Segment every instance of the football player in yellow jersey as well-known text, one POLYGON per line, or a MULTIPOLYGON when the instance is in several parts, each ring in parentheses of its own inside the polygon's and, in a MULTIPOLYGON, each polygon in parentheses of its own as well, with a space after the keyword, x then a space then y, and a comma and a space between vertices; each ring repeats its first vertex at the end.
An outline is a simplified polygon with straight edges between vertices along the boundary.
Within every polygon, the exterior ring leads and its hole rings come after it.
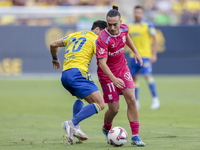
POLYGON ((52 59, 53 64, 53 68, 58 69, 61 67, 60 61, 57 57, 58 47, 62 47, 65 46, 65 59, 63 65, 63 70, 61 80, 62 84, 72 95, 78 97, 73 106, 73 117, 71 120, 62 122, 62 126, 65 131, 67 140, 68 139, 69 144, 73 144, 73 136, 77 137, 80 140, 87 140, 88 136, 81 131, 80 128, 79 122, 103 110, 105 106, 103 98, 97 86, 96 86, 88 73, 88 66, 89 68, 91 58, 95 55, 96 51, 96 41, 98 36, 103 29, 107 27, 107 22, 99 20, 94 22, 90 32, 86 30, 78 32, 73 33, 61 39, 54 41, 50 44, 50 49, 53 60, 52 59), (84 107, 84 100, 81 99, 85 99, 89 104, 84 107))
POLYGON ((147 81, 149 85, 153 99, 153 101, 151 107, 154 110, 159 108, 160 104, 157 94, 156 84, 154 79, 152 75, 152 63, 156 62, 157 60, 157 47, 156 30, 151 22, 143 18, 144 14, 144 9, 140 6, 136 6, 134 9, 134 15, 135 21, 131 23, 128 25, 129 29, 129 34, 134 44, 143 60, 143 65, 141 68, 140 63, 135 63, 133 56, 134 55, 131 51, 130 56, 130 69, 135 85, 135 95, 137 103, 138 109, 140 109, 139 96, 138 97, 139 91, 139 83, 138 79, 141 72, 144 74, 147 81))

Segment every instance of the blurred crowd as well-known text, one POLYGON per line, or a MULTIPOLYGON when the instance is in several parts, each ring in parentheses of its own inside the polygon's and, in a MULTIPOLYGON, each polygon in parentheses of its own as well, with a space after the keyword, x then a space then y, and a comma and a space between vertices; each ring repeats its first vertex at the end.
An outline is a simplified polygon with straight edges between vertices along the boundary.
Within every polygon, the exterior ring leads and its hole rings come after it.
MULTIPOLYGON (((134 3, 139 3, 144 2, 142 6, 144 6, 145 12, 145 17, 156 25, 200 25, 200 0, 142 0, 138 0, 134 3)), ((13 14, 4 14, 0 16, 0 25, 19 25, 38 26, 61 25, 72 24, 76 24, 80 20, 86 18, 86 20, 90 18, 97 18, 102 19, 96 14, 90 14, 86 16, 68 16, 64 17, 44 18, 40 17, 28 18, 18 18, 13 14)), ((21 6, 59 6, 110 6, 116 4, 120 1, 123 2, 123 0, 0 0, 0 7, 21 6)), ((127 8, 122 8, 125 10, 127 8)))
POLYGON ((146 19, 147 18, 153 22, 157 25, 200 25, 200 0, 145 0, 144 6, 146 19))
MULTIPOLYGON (((97 17, 102 19, 102 16, 99 17, 97 14, 87 14, 86 16, 80 15, 69 16, 59 17, 61 16, 53 17, 42 17, 45 16, 41 14, 37 16, 29 16, 28 18, 26 14, 25 14, 19 17, 18 17, 14 14, 0 14, 0 25, 12 25, 16 26, 18 25, 37 26, 43 26, 58 25, 75 24, 80 20, 91 18, 96 20, 97 17)), ((96 6, 110 6, 117 3, 115 2, 118 0, 0 0, 0 7, 22 6, 30 7, 33 6, 45 7, 48 6, 96 6)), ((105 18, 104 16, 103 19, 105 18)))
POLYGON ((109 5, 115 0, 1 0, 0 2, 0 6, 80 6, 84 5, 99 6, 109 5))

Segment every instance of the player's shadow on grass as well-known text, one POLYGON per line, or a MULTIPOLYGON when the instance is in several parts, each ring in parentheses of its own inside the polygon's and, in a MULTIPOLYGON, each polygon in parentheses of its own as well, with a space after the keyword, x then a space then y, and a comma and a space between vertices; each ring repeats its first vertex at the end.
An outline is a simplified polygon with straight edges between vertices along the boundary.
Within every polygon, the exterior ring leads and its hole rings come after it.
POLYGON ((108 144, 105 142, 93 143, 95 142, 88 142, 88 144, 86 140, 86 142, 80 143, 73 143, 75 144, 71 147, 76 147, 77 149, 85 147, 85 148, 88 147, 88 148, 97 150, 99 149, 103 150, 101 149, 106 150, 114 150, 118 149, 116 150, 127 149, 125 148, 129 149, 135 146, 130 145, 132 144, 128 142, 124 145, 119 147, 118 147, 108 144))

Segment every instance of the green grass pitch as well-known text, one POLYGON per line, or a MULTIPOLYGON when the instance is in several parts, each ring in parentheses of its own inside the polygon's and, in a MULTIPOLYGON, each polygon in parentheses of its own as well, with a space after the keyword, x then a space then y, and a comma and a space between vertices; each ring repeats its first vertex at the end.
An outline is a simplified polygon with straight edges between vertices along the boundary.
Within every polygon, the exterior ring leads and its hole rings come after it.
MULTIPOLYGON (((63 136, 65 135, 61 125, 63 121, 71 119, 72 113, 72 106, 75 99, 63 88, 59 80, 0 80, 0 150, 20 150, 24 149, 31 150, 31 149, 38 150, 52 150, 56 149, 61 150, 122 150, 142 149, 151 150, 195 150, 200 149, 200 76, 157 76, 155 77, 157 84, 158 92, 161 103, 161 106, 159 110, 150 110, 151 100, 152 99, 145 80, 141 77, 140 82, 140 96, 141 110, 139 110, 140 120, 140 137, 146 144, 144 148, 131 146, 130 142, 131 132, 126 114, 126 105, 123 97, 121 95, 120 104, 120 110, 116 118, 115 118, 113 126, 120 126, 126 129, 129 135, 128 142, 122 147, 114 147, 106 143, 106 140, 101 130, 103 124, 103 120, 105 109, 97 115, 92 116, 92 117, 81 122, 81 129, 89 136, 89 140, 82 143, 76 143, 73 145, 66 145, 66 140, 63 136)), ((76 138, 74 142, 79 142, 76 138)), ((95 83, 99 86, 98 82, 95 83)))

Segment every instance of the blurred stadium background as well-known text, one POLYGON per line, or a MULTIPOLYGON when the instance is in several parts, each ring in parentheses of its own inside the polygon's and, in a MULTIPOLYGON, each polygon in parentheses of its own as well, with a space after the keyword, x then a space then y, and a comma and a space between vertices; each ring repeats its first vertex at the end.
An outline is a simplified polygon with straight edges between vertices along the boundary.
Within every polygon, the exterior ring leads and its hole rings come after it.
MULTIPOLYGON (((125 0, 44 0, 0 0, 0 41, 1 45, 0 52, 0 78, 7 78, 14 77, 18 78, 28 76, 50 77, 55 76, 61 73, 61 70, 55 71, 52 67, 51 60, 51 56, 49 52, 49 44, 53 41, 67 35, 72 32, 85 29, 90 30, 93 21, 100 19, 105 19, 105 15, 108 10, 111 9, 111 5, 115 4, 119 6, 122 17, 123 23, 127 23, 133 20, 132 13, 134 5, 142 5, 145 9, 145 14, 146 18, 153 22, 157 29, 157 35, 159 43, 158 54, 158 60, 154 65, 154 74, 200 74, 199 63, 200 65, 200 45, 199 41, 200 35, 200 0, 125 0)), ((90 68, 90 72, 96 76, 96 64, 95 59, 93 59, 90 68)), ((64 48, 63 47, 59 53, 60 60, 63 61, 64 48)), ((129 55, 127 50, 126 57, 129 55)))

